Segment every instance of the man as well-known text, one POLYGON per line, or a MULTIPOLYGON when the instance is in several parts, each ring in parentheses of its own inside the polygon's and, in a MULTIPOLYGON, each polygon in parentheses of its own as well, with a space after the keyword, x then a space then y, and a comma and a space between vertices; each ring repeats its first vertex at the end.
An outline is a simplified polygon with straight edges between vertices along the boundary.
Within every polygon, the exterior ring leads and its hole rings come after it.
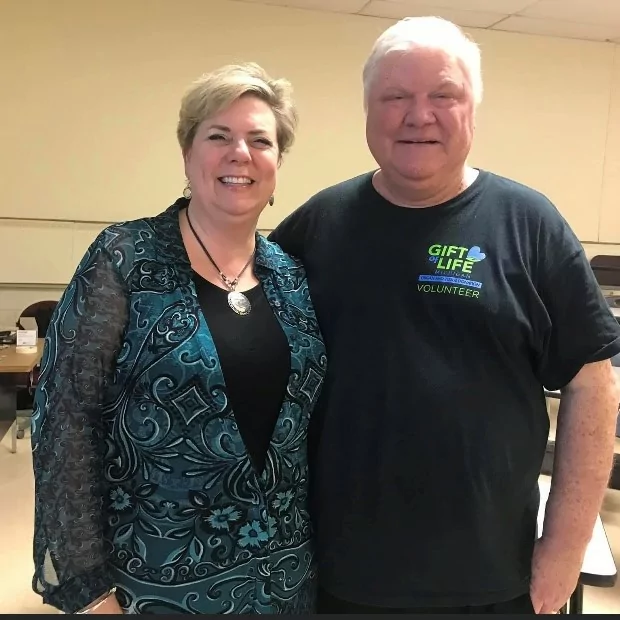
POLYGON ((508 179, 466 165, 482 90, 479 48, 454 25, 438 18, 410 18, 392 26, 378 39, 364 69, 367 143, 380 168, 321 191, 282 223, 270 237, 305 262, 314 303, 328 350, 328 372, 321 416, 314 420, 317 438, 311 462, 319 564, 321 612, 557 612, 573 592, 610 473, 619 396, 609 359, 620 350, 620 330, 606 305, 579 242, 553 205, 542 194, 508 179), (539 477, 549 430, 543 387, 562 390, 553 478, 542 538, 535 543, 539 477))

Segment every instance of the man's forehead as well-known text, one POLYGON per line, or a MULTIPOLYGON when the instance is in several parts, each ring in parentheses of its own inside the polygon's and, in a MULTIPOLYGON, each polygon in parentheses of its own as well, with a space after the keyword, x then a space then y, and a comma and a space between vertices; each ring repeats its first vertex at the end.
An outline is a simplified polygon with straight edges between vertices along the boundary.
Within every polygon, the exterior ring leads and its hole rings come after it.
POLYGON ((376 75, 384 79, 394 76, 400 79, 404 77, 416 78, 425 77, 435 78, 439 80, 452 80, 456 82, 462 81, 463 73, 463 63, 457 57, 449 55, 442 50, 422 49, 415 49, 392 51, 385 55, 378 63, 376 67, 376 75))
POLYGON ((401 67, 387 67, 383 70, 378 72, 377 78, 377 82, 385 86, 396 85, 402 86, 428 85, 434 88, 454 86, 462 86, 465 82, 465 77, 462 71, 457 67, 453 68, 446 68, 435 70, 417 71, 401 67))

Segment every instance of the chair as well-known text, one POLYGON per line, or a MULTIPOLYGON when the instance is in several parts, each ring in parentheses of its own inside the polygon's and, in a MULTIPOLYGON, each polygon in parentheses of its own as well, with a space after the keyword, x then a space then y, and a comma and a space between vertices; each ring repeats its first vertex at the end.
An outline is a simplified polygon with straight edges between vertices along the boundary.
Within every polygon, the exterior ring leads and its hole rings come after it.
POLYGON ((620 290, 620 256, 612 255, 596 255, 590 261, 590 265, 597 281, 606 299, 608 305, 618 321, 620 323, 620 295, 616 292, 620 290))
POLYGON ((46 300, 44 301, 40 301, 30 305, 22 311, 16 323, 16 327, 19 329, 24 329, 21 323, 22 318, 34 318, 37 324, 38 336, 40 338, 44 338, 46 334, 54 311, 58 302, 50 300, 46 300))
MULTIPOLYGON (((32 318, 36 321, 38 338, 44 338, 47 332, 54 311, 58 302, 51 300, 43 300, 30 305, 21 312, 16 324, 17 329, 24 329, 22 323, 22 319, 27 318, 32 318)), ((28 375, 24 375, 18 380, 17 391, 17 411, 32 410, 33 406, 33 395, 38 382, 40 370, 40 365, 37 365, 28 375)), ((16 430, 17 438, 23 438, 25 431, 23 427, 16 425, 16 430)))
POLYGON ((597 281, 602 289, 607 291, 620 290, 620 256, 616 255, 595 255, 590 261, 590 265, 597 281))

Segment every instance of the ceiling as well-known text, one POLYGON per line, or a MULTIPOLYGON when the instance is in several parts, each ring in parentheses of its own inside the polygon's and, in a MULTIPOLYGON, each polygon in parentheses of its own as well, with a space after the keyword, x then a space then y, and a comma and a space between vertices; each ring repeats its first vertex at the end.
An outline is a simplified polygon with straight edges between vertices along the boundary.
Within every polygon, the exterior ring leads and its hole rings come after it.
POLYGON ((609 41, 620 43, 620 0, 241 0, 248 2, 322 11, 335 12, 394 19, 419 15, 434 15, 446 18, 466 28, 476 28, 601 41, 609 41))

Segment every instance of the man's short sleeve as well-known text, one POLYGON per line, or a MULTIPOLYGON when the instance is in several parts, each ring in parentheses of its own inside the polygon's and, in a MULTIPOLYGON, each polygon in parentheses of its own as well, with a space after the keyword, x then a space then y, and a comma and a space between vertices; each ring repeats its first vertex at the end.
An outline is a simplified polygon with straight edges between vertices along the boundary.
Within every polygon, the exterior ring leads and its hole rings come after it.
POLYGON ((285 218, 268 236, 269 241, 277 243, 282 249, 286 253, 298 258, 303 261, 305 257, 307 235, 310 222, 309 204, 307 203, 298 208, 285 218))
MULTIPOLYGON (((569 232, 561 243, 572 250, 565 259, 554 263, 552 268, 548 262, 543 268, 540 293, 550 320, 544 335, 544 342, 538 362, 538 376, 545 387, 551 390, 560 389, 569 383, 585 364, 608 359, 620 352, 620 326, 611 311, 596 280, 585 253, 576 239, 569 232)), ((549 255, 554 253, 553 243, 549 243, 549 255)))

